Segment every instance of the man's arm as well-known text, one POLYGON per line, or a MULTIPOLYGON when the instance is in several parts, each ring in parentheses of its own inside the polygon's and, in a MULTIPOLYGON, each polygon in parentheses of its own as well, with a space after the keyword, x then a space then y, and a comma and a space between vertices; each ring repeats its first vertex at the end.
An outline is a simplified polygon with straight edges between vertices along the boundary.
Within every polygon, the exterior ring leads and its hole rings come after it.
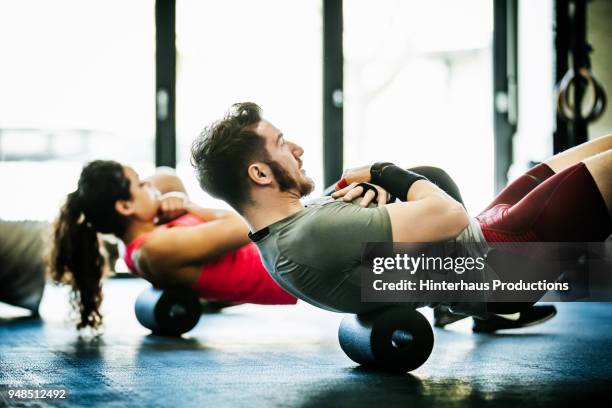
POLYGON ((407 195, 408 201, 390 204, 385 206, 390 218, 394 242, 409 242, 420 243, 442 241, 455 238, 469 225, 469 218, 463 206, 430 182, 426 180, 418 180, 410 188, 407 195))
MULTIPOLYGON (((389 163, 380 163, 372 166, 365 166, 345 172, 344 177, 352 183, 361 182, 372 182, 378 184, 406 202, 390 204, 385 207, 390 217, 394 242, 432 242, 452 239, 459 235, 469 224, 469 219, 462 205, 425 178, 415 173, 397 167, 389 163), (372 168, 374 168, 376 176, 372 181, 372 168)), ((337 192, 345 194, 345 198, 352 199, 351 191, 345 193, 341 190, 337 192)), ((359 195, 359 191, 352 195, 359 195)))

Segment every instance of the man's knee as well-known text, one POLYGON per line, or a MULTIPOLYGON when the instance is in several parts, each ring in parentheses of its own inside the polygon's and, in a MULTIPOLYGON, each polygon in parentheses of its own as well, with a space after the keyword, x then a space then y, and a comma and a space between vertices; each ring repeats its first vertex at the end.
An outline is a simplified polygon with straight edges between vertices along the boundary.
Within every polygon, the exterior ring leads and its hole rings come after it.
POLYGON ((462 204, 464 204, 459 188, 455 182, 447 172, 440 168, 432 166, 418 166, 407 169, 425 177, 435 184, 454 199, 462 204))

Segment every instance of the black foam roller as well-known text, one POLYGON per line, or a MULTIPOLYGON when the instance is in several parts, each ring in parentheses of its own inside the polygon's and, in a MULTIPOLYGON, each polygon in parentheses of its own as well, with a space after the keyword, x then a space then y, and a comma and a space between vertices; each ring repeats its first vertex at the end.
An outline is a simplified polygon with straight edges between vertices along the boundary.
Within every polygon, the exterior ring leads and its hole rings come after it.
POLYGON ((359 364, 385 370, 408 372, 413 370, 424 364, 429 357, 433 348, 434 341, 433 332, 431 326, 425 317, 417 311, 403 308, 391 308, 380 312, 376 312, 360 315, 347 315, 342 321, 339 328, 339 341, 342 349, 348 357, 359 364))
POLYGON ((197 294, 189 289, 178 288, 164 289, 159 289, 151 287, 142 292, 138 297, 135 303, 135 313, 138 320, 142 325, 150 329, 157 334, 173 336, 177 336, 187 332, 193 328, 199 321, 201 308, 197 294))

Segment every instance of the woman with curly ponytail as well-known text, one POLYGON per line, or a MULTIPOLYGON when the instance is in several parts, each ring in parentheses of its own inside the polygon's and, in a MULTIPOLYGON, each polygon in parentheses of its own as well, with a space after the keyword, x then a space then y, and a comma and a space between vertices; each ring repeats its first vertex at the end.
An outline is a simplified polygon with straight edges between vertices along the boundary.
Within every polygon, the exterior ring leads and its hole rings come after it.
POLYGON ((80 316, 77 328, 91 327, 98 328, 102 321, 99 309, 102 299, 102 280, 105 264, 100 249, 97 232, 110 233, 120 236, 125 233, 126 221, 113 210, 115 200, 129 199, 129 180, 123 175, 123 167, 118 163, 102 161, 95 161, 84 167, 79 180, 78 189, 68 195, 54 226, 54 243, 51 253, 51 276, 54 281, 72 285, 71 303, 80 316))
POLYGON ((282 290, 269 276, 262 265, 257 250, 247 237, 248 229, 244 221, 233 212, 201 208, 189 201, 181 181, 173 174, 166 172, 157 174, 147 181, 142 181, 133 169, 116 162, 98 160, 87 164, 82 170, 76 190, 68 195, 55 223, 50 261, 51 278, 57 282, 71 285, 71 304, 80 317, 77 328, 91 327, 97 329, 103 323, 100 308, 102 300, 102 283, 106 266, 100 248, 98 233, 111 234, 123 241, 126 246, 125 261, 131 271, 159 287, 174 286, 190 286, 207 299, 229 302, 269 304, 294 304, 296 299, 282 290))
POLYGON ((79 203, 78 190, 68 195, 67 201, 62 208, 60 215, 55 225, 54 236, 56 244, 52 253, 52 278, 59 282, 71 284, 73 288, 71 302, 75 308, 79 311, 81 320, 77 327, 82 328, 86 326, 97 328, 101 322, 99 307, 102 300, 101 283, 103 272, 104 261, 99 249, 98 238, 96 232, 83 218, 79 203))

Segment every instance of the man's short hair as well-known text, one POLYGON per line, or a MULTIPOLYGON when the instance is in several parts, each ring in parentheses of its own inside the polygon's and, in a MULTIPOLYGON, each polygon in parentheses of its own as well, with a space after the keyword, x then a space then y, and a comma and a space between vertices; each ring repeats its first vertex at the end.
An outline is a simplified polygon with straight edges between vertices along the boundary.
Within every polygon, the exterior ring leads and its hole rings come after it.
POLYGON ((205 128, 192 145, 191 154, 191 163, 195 168, 197 178, 202 189, 214 197, 219 198, 225 201, 241 213, 246 204, 250 203, 250 184, 247 174, 248 166, 255 161, 267 159, 267 152, 265 146, 265 139, 253 130, 254 125, 262 120, 261 109, 257 104, 249 102, 234 104, 224 118, 205 128))

